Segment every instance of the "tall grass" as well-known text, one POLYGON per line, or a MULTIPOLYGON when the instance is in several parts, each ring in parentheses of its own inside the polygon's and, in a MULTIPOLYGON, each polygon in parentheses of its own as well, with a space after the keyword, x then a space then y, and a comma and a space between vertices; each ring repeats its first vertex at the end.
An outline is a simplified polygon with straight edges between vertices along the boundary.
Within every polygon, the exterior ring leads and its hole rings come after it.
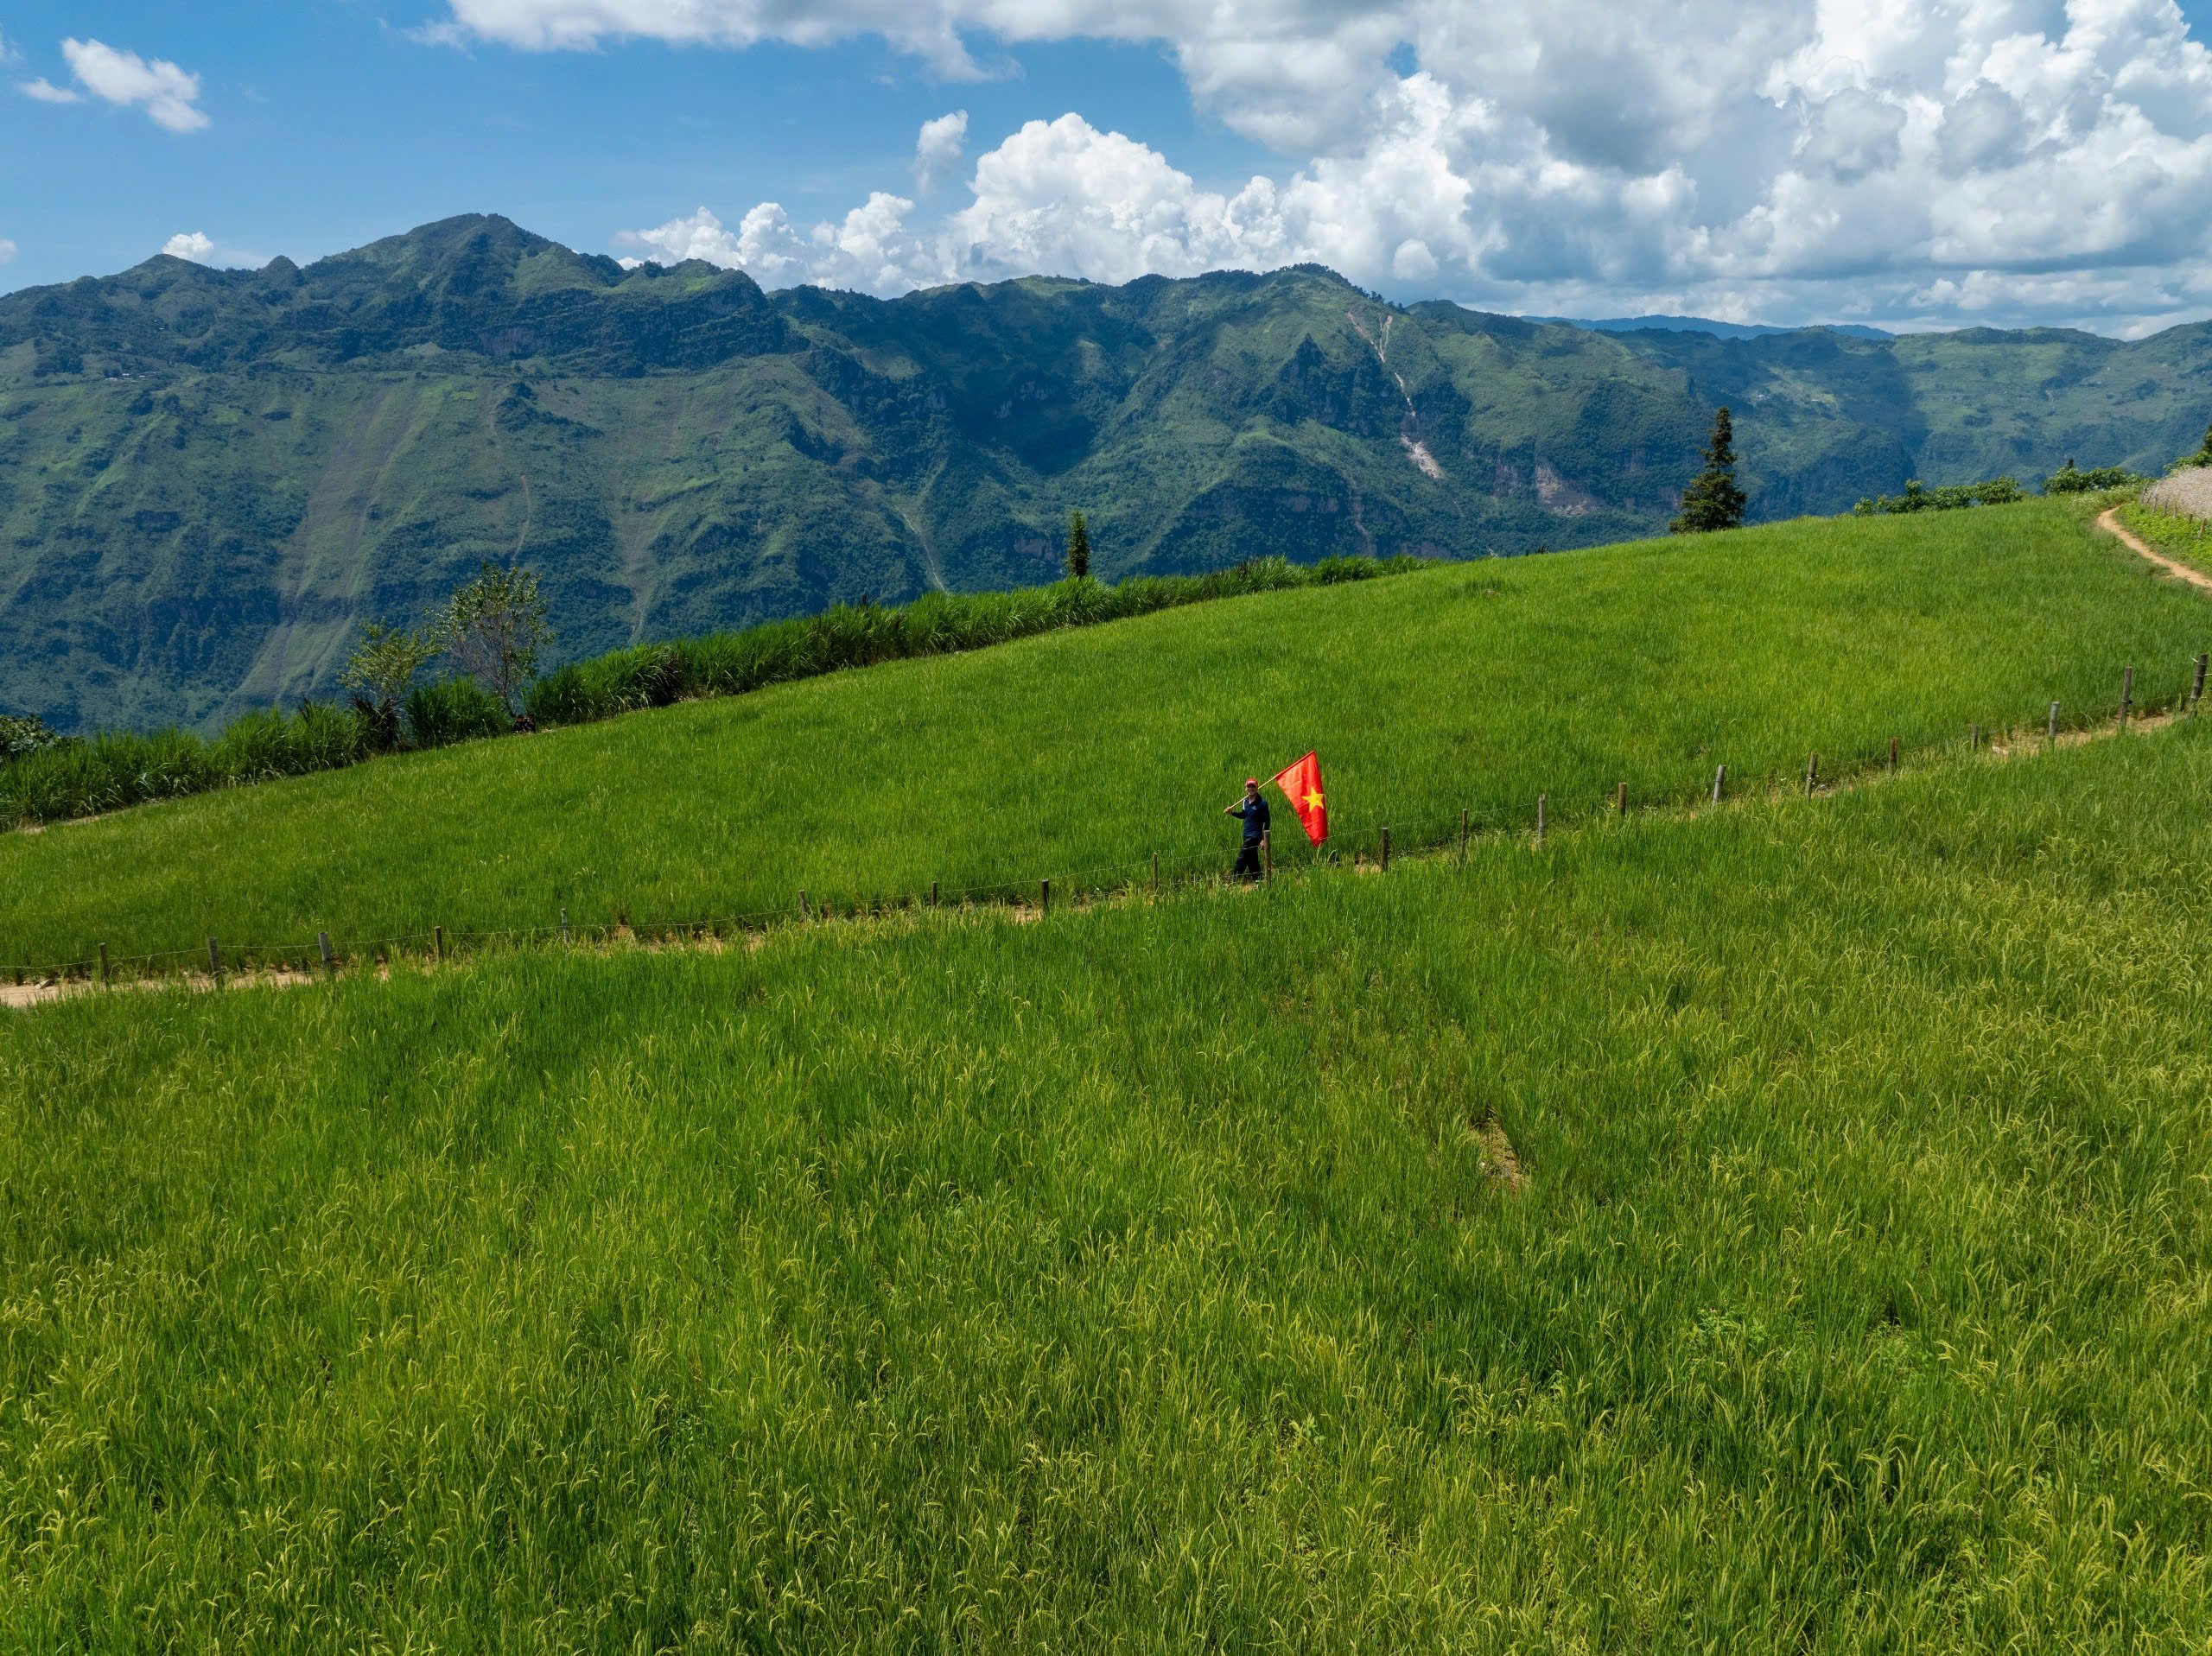
MULTIPOLYGON (((686 699, 726 695, 883 662, 972 650, 1063 628, 1088 625, 1215 599, 1367 580, 1426 567, 1423 559, 1331 558, 1309 566, 1268 557, 1205 575, 1135 578, 1112 587, 1091 579, 1007 593, 931 595, 903 607, 839 606, 817 616, 622 650, 562 668, 531 687, 526 710, 540 727, 578 724, 686 699)), ((354 765, 386 751, 372 717, 309 702, 289 717, 270 711, 245 714, 212 740, 179 731, 104 733, 0 760, 0 828, 61 822, 139 804, 354 765)), ((418 688, 407 698, 399 739, 410 750, 431 749, 508 733, 512 723, 501 702, 469 679, 453 679, 418 688)))
MULTIPOLYGON (((253 789, 233 790, 0 841, 0 967, 87 960, 102 941, 118 956, 226 945, 308 944, 325 928, 342 942, 513 928, 668 922, 839 906, 943 891, 1071 891, 1147 878, 1154 852, 1170 872, 1224 862, 1231 849, 1219 811, 1243 777, 1319 749, 1339 853, 1371 853, 1385 823, 1402 847, 1454 834, 1462 808, 1478 828, 1528 825, 1542 792, 1557 822, 1605 809, 1624 779, 1633 803, 1700 796, 1724 761, 1738 789, 1802 775, 1811 750, 1830 776, 1886 752, 1966 746, 1967 725, 2040 726, 2052 699, 2070 725, 2109 719, 2130 665, 2140 707, 2172 701, 2212 635, 2207 607, 2054 501, 1966 512, 1788 523, 1726 535, 1453 566, 1351 587, 1278 593, 1167 612, 1124 627, 1058 631, 977 653, 899 663, 520 739, 472 745, 253 789)), ((1285 866, 1309 855, 1286 815, 1275 847, 1285 866)))
POLYGON ((1009 924, 935 917, 904 930, 800 932, 729 955, 527 955, 283 993, 118 994, 0 1023, 0 1162, 11 1196, 0 1267, 0 1580, 21 1648, 207 1648, 2178 1650, 2212 1640, 2205 1261, 2212 1234, 2211 733, 2195 727, 1995 767, 1958 765, 1839 798, 1618 828, 1393 871, 1009 924))

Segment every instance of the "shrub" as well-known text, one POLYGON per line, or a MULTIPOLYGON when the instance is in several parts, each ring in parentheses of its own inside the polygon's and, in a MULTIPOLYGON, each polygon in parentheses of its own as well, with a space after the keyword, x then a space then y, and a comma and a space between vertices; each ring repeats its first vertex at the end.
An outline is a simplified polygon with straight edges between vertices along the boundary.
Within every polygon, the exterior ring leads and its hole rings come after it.
POLYGON ((2120 466, 2106 466, 2086 471, 2078 470, 2070 458, 2063 468, 2044 479, 2044 492, 2047 495, 2073 495, 2139 485, 2149 480, 2120 466))
POLYGON ((62 739, 36 717, 29 715, 0 715, 0 760, 12 759, 58 745, 62 739))
POLYGON ((1853 515, 1865 516, 1963 509, 1975 506, 2012 504, 2027 497, 2016 479, 2007 475, 1978 484, 1948 485, 1929 490, 1917 479, 1910 480, 1901 496, 1862 498, 1853 507, 1853 515))
POLYGON ((419 747, 437 747, 474 739, 506 733, 512 728, 512 717, 494 695, 471 678, 457 678, 416 688, 407 698, 406 713, 414 743, 419 747))

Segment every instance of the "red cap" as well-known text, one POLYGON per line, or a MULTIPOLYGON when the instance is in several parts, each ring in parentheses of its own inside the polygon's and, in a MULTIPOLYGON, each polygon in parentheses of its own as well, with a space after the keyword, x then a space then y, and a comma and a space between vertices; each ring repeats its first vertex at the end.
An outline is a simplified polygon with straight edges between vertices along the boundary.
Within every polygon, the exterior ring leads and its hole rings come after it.
POLYGON ((1245 786, 1255 787, 1259 785, 1259 778, 1248 777, 1245 780, 1245 786))

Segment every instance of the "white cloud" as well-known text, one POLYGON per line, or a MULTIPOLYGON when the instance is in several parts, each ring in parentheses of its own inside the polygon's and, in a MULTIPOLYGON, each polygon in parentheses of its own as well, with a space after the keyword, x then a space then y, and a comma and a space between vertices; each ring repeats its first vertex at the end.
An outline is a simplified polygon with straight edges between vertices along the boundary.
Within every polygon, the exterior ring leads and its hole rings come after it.
POLYGON ((918 187, 926 192, 932 178, 957 165, 963 156, 968 124, 967 111, 959 111, 924 122, 918 131, 914 160, 914 171, 918 187))
POLYGON ((212 267, 257 269, 269 261, 258 253, 220 246, 203 232, 178 232, 168 238, 161 250, 163 255, 212 267))
POLYGON ((151 119, 168 130, 183 134, 207 127, 210 118, 196 106, 200 90, 200 78, 167 60, 148 60, 97 41, 64 40, 60 48, 78 83, 86 92, 118 107, 142 107, 151 119))
POLYGON ((28 82, 19 83, 19 90, 35 100, 55 105, 71 105, 82 101, 83 94, 74 90, 54 86, 42 76, 28 82))
POLYGON ((16 257, 19 251, 17 244, 10 238, 0 238, 0 265, 12 262, 16 257))
MULTIPOLYGON (((737 46, 875 35, 942 67, 972 67, 971 49, 1081 36, 1164 42, 1200 106, 1286 158, 1249 181, 1203 181, 1132 136, 1096 130, 1077 115, 1029 124, 974 159, 970 199, 921 220, 902 207, 893 232, 776 236, 721 253, 770 282, 814 279, 874 286, 1039 270, 1116 280, 1138 273, 1317 258, 1354 277, 1503 308, 1558 311, 1703 308, 1758 315, 2015 320, 2073 316, 2120 328, 2187 308, 2212 244, 2212 59, 2172 0, 1758 0, 1721 10, 1688 0, 448 0, 458 35, 544 49, 643 38, 737 46)), ((969 135, 940 162, 925 130, 914 160, 918 181, 947 177, 969 135)))

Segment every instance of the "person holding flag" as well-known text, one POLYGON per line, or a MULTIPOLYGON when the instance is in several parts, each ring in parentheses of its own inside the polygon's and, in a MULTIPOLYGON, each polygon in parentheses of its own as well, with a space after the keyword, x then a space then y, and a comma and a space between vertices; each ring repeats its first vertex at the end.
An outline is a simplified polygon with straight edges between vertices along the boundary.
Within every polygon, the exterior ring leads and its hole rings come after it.
MULTIPOLYGON (((1326 807, 1316 752, 1310 752, 1272 777, 1274 784, 1283 793, 1314 847, 1319 847, 1328 837, 1326 807)), ((1262 877, 1262 850, 1269 828, 1270 811, 1256 778, 1247 777, 1243 797, 1224 809, 1224 815, 1242 818, 1243 828, 1243 843, 1232 875, 1251 880, 1262 877)))
POLYGON ((1270 824, 1270 808, 1261 794, 1258 778, 1247 777, 1243 796, 1224 809, 1224 815, 1243 819, 1243 843, 1231 874, 1251 882, 1262 877, 1261 850, 1270 824))

